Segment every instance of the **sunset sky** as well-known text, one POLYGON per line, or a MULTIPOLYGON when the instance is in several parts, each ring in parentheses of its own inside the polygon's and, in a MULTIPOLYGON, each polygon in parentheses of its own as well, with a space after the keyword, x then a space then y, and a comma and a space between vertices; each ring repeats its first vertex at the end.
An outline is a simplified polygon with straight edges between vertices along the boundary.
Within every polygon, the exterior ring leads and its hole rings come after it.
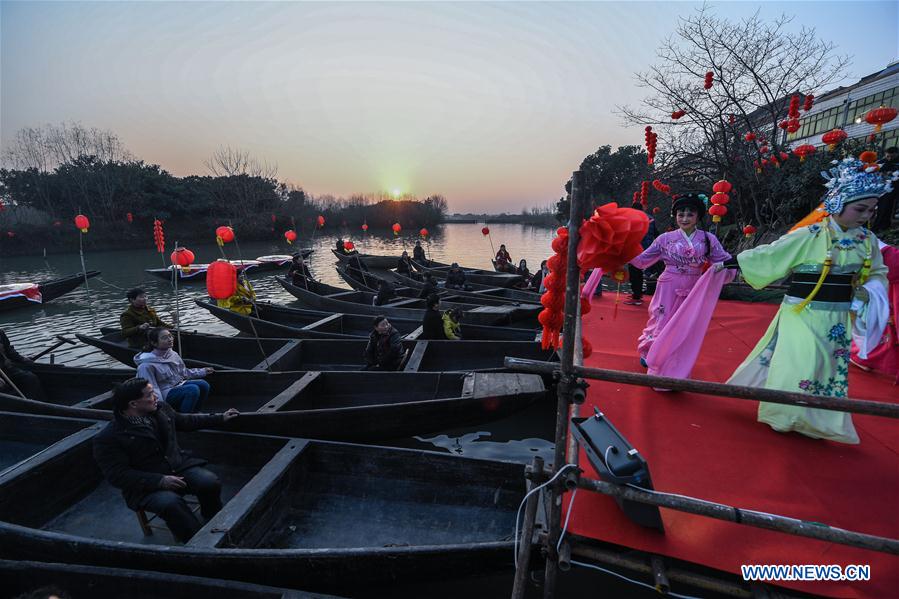
MULTIPOLYGON (((477 3, 123 2, 4 2, 0 3, 0 141, 5 148, 19 128, 66 121, 115 131, 132 153, 177 175, 207 174, 204 162, 220 146, 245 149, 261 161, 278 164, 278 177, 316 194, 345 195, 395 189, 419 195, 444 193, 452 211, 500 212, 547 204, 559 198, 564 183, 583 157, 602 145, 641 144, 642 129, 626 128, 614 111, 617 104, 636 103, 642 95, 632 75, 652 63, 659 42, 674 31, 678 18, 700 5, 686 2, 477 3)), ((796 16, 793 27, 810 26, 853 58, 848 82, 880 69, 899 56, 897 2, 715 3, 717 14, 739 19, 758 10, 768 19, 785 12, 796 16)))

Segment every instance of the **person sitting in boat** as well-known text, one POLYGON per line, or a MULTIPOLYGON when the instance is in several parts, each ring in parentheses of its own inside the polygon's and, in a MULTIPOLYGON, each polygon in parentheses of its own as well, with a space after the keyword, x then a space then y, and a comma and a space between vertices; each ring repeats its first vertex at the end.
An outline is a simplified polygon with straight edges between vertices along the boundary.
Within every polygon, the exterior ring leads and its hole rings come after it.
POLYGON ((198 497, 202 516, 208 520, 221 510, 221 482, 215 474, 204 467, 206 460, 192 456, 180 450, 176 432, 222 427, 224 423, 240 415, 234 407, 221 414, 193 415, 179 414, 166 403, 159 401, 155 388, 147 379, 136 377, 116 386, 113 393, 113 419, 93 440, 93 456, 105 479, 113 486, 121 490, 127 506, 133 510, 146 510, 159 515, 179 542, 186 543, 203 526, 182 497, 187 493, 198 497))
POLYGON ((521 259, 515 273, 516 274, 523 277, 524 281, 529 281, 531 277, 531 274, 528 268, 527 263, 525 259, 521 259))
POLYGON ((401 255, 398 261, 396 268, 396 272, 404 276, 412 276, 413 270, 413 266, 410 258, 407 251, 404 250, 401 255))
POLYGON ((197 412, 209 394, 210 386, 208 382, 202 379, 215 371, 212 367, 198 368, 187 368, 179 354, 173 350, 174 337, 170 330, 160 327, 149 330, 144 351, 134 358, 139 376, 148 380, 158 392, 162 399, 180 413, 197 412))
POLYGON ((461 327, 461 321, 463 316, 463 312, 458 306, 444 312, 442 319, 443 321, 443 330, 445 338, 449 340, 462 340, 461 327))
POLYGON ((133 288, 127 291, 126 296, 130 304, 128 308, 120 317, 120 324, 123 336, 131 348, 141 348, 146 341, 146 333, 150 328, 157 327, 173 328, 171 325, 161 320, 155 311, 147 305, 148 296, 145 290, 141 288, 133 288))
POLYGON ((291 264, 288 271, 288 277, 294 286, 305 287, 307 279, 311 278, 311 274, 300 252, 293 255, 291 264))
POLYGON ((512 264, 512 259, 504 244, 501 244, 499 249, 496 254, 494 261, 495 267, 498 272, 515 272, 515 268, 512 264))
POLYGON ((466 289, 466 277, 464 271, 459 267, 458 263, 453 262, 450 268, 447 272, 447 276, 445 282, 445 288, 450 289, 466 289))
POLYGON ((4 331, 0 328, 0 362, 4 376, 0 376, 0 393, 18 395, 12 385, 17 388, 28 398, 40 401, 46 401, 46 397, 41 383, 37 375, 30 371, 29 367, 33 362, 16 351, 4 331))
POLYGON ((531 290, 543 293, 547 290, 543 285, 543 279, 549 272, 546 259, 541 262, 540 269, 531 277, 529 286, 531 290))
POLYGON ((416 262, 423 263, 427 263, 427 260, 424 248, 422 246, 420 241, 416 241, 415 245, 413 249, 413 258, 416 262))
POLYGON ((426 272, 423 276, 422 282, 423 286, 420 291, 419 298, 426 299, 432 295, 437 293, 437 286, 435 281, 433 277, 430 272, 426 272))
POLYGON ((373 298, 372 302, 374 306, 382 306, 393 300, 396 296, 396 294, 392 284, 388 281, 381 279, 379 282, 379 286, 378 291, 373 298))
POLYGON ((243 272, 238 278, 236 292, 228 298, 216 300, 218 307, 223 308, 242 315, 247 316, 252 314, 256 298, 256 293, 243 272))
POLYGON ((404 350, 400 333, 391 325, 385 316, 376 316, 373 321, 373 328, 364 351, 365 366, 362 370, 394 371, 398 370, 402 363, 404 355, 404 350))
POLYGON ((426 299, 426 308, 422 323, 422 332, 418 339, 425 340, 445 340, 443 317, 439 306, 440 300, 439 296, 435 294, 431 294, 426 299))
POLYGON ((342 238, 338 238, 336 242, 336 246, 335 248, 336 252, 340 255, 344 255, 348 252, 346 252, 345 243, 343 239, 342 238))

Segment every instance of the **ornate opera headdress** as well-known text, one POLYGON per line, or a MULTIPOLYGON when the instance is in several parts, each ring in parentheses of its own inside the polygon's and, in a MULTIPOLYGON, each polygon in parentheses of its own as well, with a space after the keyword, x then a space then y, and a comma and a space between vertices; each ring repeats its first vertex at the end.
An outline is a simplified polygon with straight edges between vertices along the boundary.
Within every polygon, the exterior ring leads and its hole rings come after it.
POLYGON ((822 171, 821 174, 827 181, 824 186, 829 188, 823 199, 824 207, 828 214, 839 214, 847 204, 856 201, 871 198, 878 198, 892 190, 892 182, 898 177, 896 172, 886 177, 879 173, 876 166, 867 164, 854 157, 848 157, 841 160, 832 162, 835 166, 826 171, 822 171))

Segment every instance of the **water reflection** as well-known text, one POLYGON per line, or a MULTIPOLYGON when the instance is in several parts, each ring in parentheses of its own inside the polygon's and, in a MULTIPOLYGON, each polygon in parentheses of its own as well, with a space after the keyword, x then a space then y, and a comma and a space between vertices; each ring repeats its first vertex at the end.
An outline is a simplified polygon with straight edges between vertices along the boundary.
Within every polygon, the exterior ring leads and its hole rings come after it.
MULTIPOLYGON (((22 355, 34 355, 54 344, 56 335, 95 334, 101 326, 118 326, 119 316, 126 308, 125 290, 138 285, 148 291, 150 305, 168 322, 176 307, 176 299, 171 284, 146 273, 144 269, 161 267, 162 260, 152 243, 152 235, 148 231, 146 247, 114 251, 85 250, 87 270, 101 270, 101 276, 89 280, 89 290, 82 287, 45 305, 0 312, 0 324, 22 355)), ((535 407, 516 416, 472 430, 445 431, 442 435, 409 441, 410 446, 441 449, 474 457, 529 461, 533 455, 552 451, 548 441, 553 435, 553 412, 535 407)), ((430 242, 423 245, 433 259, 445 262, 457 261, 464 265, 491 269, 492 247, 504 242, 515 261, 526 259, 532 271, 549 255, 553 229, 506 224, 490 224, 491 238, 483 237, 480 224, 449 224, 431 228, 430 242)), ((309 261, 316 276, 330 284, 347 288, 334 269, 335 259, 331 252, 338 238, 352 240, 360 252, 398 255, 404 248, 412 250, 414 238, 362 235, 362 231, 345 231, 298 240, 293 247, 282 242, 241 242, 240 255, 233 243, 225 247, 230 259, 248 259, 267 254, 289 253, 299 247, 315 247, 309 261)), ((22 257, 0 257, 0 284, 19 282, 36 282, 80 272, 81 264, 77 253, 22 257)), ((238 332, 193 303, 206 297, 205 283, 179 284, 178 306, 185 329, 234 336, 238 332)), ((80 344, 73 346, 64 346, 53 352, 54 362, 73 366, 122 367, 119 363, 96 349, 80 344)), ((251 272, 250 279, 260 299, 294 305, 296 300, 276 282, 273 271, 251 272)), ((198 263, 214 260, 220 253, 214 244, 190 246, 198 263)))

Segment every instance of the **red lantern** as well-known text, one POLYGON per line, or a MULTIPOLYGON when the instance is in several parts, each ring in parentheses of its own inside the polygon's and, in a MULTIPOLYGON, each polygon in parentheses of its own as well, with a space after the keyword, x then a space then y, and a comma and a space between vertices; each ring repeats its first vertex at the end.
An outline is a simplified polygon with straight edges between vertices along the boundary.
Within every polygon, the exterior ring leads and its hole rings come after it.
POLYGON ((645 144, 648 156, 647 161, 648 164, 653 164, 656 152, 657 138, 657 134, 653 132, 651 126, 647 126, 645 129, 645 144))
POLYGON ((671 117, 673 120, 677 120, 686 115, 686 111, 682 110, 678 110, 673 112, 672 113, 671 117))
POLYGON ((80 214, 75 217, 74 222, 75 226, 84 234, 87 233, 90 227, 90 220, 85 216, 80 214))
POLYGON ((285 239, 288 243, 288 244, 292 244, 296 241, 297 237, 297 233, 293 230, 289 230, 285 231, 284 235, 285 239))
POLYGON ((644 206, 648 204, 648 199, 650 183, 649 181, 643 181, 641 184, 641 190, 640 192, 641 202, 644 206))
POLYGON ((809 144, 805 144, 793 149, 793 153, 800 156, 800 161, 804 161, 806 158, 808 156, 815 153, 816 149, 813 145, 809 144))
POLYGON ((778 127, 782 129, 782 130, 786 130, 788 126, 788 120, 783 120, 778 123, 778 127))
POLYGON ((392 230, 394 234, 395 235, 399 235, 402 229, 400 224, 395 222, 392 226, 392 230))
POLYGON ((786 128, 788 133, 792 134, 797 132, 800 128, 800 122, 798 118, 793 118, 789 120, 788 119, 786 128))
POLYGON ((487 236, 491 233, 490 232, 489 228, 485 226, 481 230, 483 236, 487 236))
POLYGON ((769 152, 770 150, 768 146, 767 145, 763 145, 759 150, 759 151, 761 154, 765 154, 769 152))
POLYGON ((368 223, 364 223, 361 227, 363 232, 367 232, 368 228, 369 228, 367 224, 368 223))
POLYGON ((422 228, 419 232, 420 236, 424 238, 428 237, 429 233, 427 229, 426 228, 422 228))
POLYGON ((734 114, 730 114, 729 117, 729 123, 730 125, 734 125, 736 121, 736 118, 734 114))
POLYGON ((779 155, 782 162, 784 162, 788 160, 789 158, 789 154, 786 152, 780 152, 779 155))
POLYGON ((756 139, 756 135, 752 132, 747 132, 744 137, 745 141, 750 142, 756 139))
POLYGON ((814 96, 811 94, 806 94, 804 101, 803 110, 806 112, 810 111, 813 106, 814 100, 814 96))
POLYGON ((822 136, 822 141, 827 144, 829 150, 833 151, 839 143, 843 142, 848 136, 846 132, 838 128, 834 128, 822 136))
POLYGON ((893 120, 897 115, 897 109, 881 105, 879 108, 873 109, 866 113, 865 118, 866 122, 875 126, 874 131, 876 133, 880 132, 883 125, 893 120))
POLYGON ((725 205, 729 203, 729 195, 725 193, 719 193, 714 193, 710 200, 714 204, 725 205))
POLYGON ((799 115, 799 109, 800 97, 798 94, 794 94, 791 98, 789 105, 788 116, 792 119, 798 119, 799 115))
POLYGON ((132 223, 133 221, 133 215, 131 212, 127 212, 129 213, 126 213, 126 219, 128 223, 132 223))
POLYGON ((216 240, 219 246, 223 246, 225 243, 229 243, 234 240, 234 233, 233 229, 229 226, 220 226, 215 230, 216 236, 216 240))
POLYGON ((712 88, 714 79, 714 74, 711 70, 705 73, 704 85, 704 89, 708 90, 712 88))
POLYGON ((154 242, 159 253, 163 253, 165 248, 164 233, 162 223, 159 219, 154 219, 154 242))
POLYGON ((170 255, 170 259, 173 265, 177 265, 182 267, 188 267, 194 262, 195 258, 194 253, 187 248, 179 247, 174 250, 170 255))
POLYGON ((320 228, 324 227, 325 223, 325 219, 323 215, 319 215, 317 218, 317 226, 320 228))
POLYGON ((236 293, 237 289, 237 270, 235 266, 226 260, 220 259, 209 265, 206 275, 207 289, 209 296, 215 299, 225 299, 230 297, 236 293))
POLYGON ((620 208, 613 202, 598 207, 590 219, 584 222, 580 228, 581 239, 577 249, 577 258, 579 267, 584 270, 598 267, 609 273, 619 270, 622 265, 641 253, 642 249, 640 242, 645 235, 649 225, 649 218, 643 211, 626 208, 620 208))
POLYGON ((723 205, 717 204, 709 207, 709 212, 713 217, 713 222, 720 222, 723 216, 727 215, 727 208, 723 205))
POLYGON ((658 214, 660 212, 660 208, 659 207, 655 207, 652 209, 652 213, 654 214, 658 214))
POLYGON ((350 252, 354 250, 355 248, 355 244, 351 241, 345 241, 344 243, 344 247, 345 251, 350 252))
POLYGON ((725 180, 720 180, 714 184, 712 188, 714 192, 719 193, 729 193, 732 189, 732 184, 725 180))
POLYGON ((744 236, 748 238, 755 234, 756 233, 756 229, 757 228, 752 225, 746 225, 743 229, 744 236))

